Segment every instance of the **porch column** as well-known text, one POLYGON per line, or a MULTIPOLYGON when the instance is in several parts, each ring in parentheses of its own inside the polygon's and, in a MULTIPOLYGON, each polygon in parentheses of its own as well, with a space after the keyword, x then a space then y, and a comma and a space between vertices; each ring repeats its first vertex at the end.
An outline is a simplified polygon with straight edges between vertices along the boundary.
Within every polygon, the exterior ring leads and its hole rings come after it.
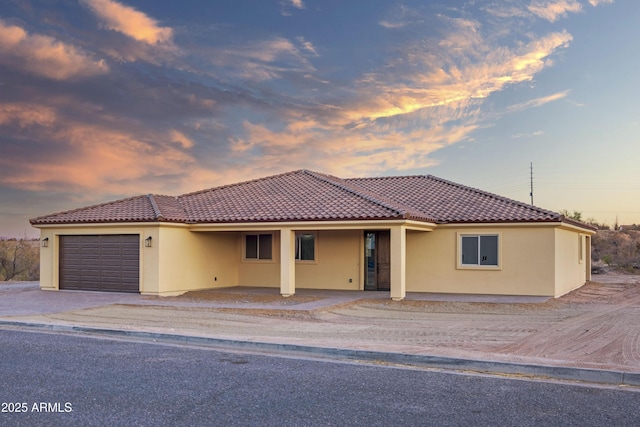
POLYGON ((390 252, 391 274, 390 293, 392 300, 399 301, 405 298, 406 294, 406 228, 403 226, 397 226, 390 229, 390 252))
POLYGON ((281 295, 284 297, 288 297, 295 294, 295 231, 290 229, 280 229, 280 281, 281 295))

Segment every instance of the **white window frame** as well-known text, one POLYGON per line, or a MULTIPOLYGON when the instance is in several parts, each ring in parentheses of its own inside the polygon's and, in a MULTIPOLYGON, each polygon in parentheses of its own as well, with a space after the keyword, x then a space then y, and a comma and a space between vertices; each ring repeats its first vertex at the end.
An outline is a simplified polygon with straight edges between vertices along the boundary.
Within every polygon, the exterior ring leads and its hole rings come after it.
POLYGON ((317 250, 318 246, 317 241, 318 243, 318 233, 314 231, 300 231, 295 233, 296 245, 295 252, 295 261, 298 263, 317 263, 318 254, 317 250), (313 235, 313 253, 314 257, 310 260, 306 260, 300 259, 301 254, 300 247, 301 249, 300 242, 300 236, 304 235, 313 235))
POLYGON ((502 270, 502 233, 498 232, 457 232, 457 243, 456 260, 457 269, 466 270, 502 270), (497 237, 497 265, 484 265, 480 264, 480 254, 481 250, 480 239, 483 236, 493 236, 497 237), (463 252, 462 245, 463 237, 478 237, 478 264, 463 264, 462 261, 463 252))
POLYGON ((274 232, 249 232, 247 233, 243 233, 242 240, 242 260, 247 262, 266 263, 271 263, 275 262, 274 241, 274 232), (260 244, 259 240, 261 235, 271 235, 271 258, 260 258, 260 244), (257 236, 257 245, 256 258, 247 258, 247 236, 257 236))

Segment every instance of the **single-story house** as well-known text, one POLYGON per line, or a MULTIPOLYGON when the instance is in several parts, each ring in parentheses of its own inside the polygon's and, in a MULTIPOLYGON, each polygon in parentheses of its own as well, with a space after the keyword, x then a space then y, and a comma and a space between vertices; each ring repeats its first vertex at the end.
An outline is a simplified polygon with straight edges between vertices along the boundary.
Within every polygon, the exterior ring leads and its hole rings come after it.
POLYGON ((301 170, 177 196, 144 195, 31 219, 31 224, 41 230, 41 288, 131 292, 154 295, 175 295, 194 290, 239 286, 278 288, 283 296, 293 295, 297 288, 375 291, 387 291, 395 301, 404 298, 407 292, 550 296, 557 297, 583 285, 590 277, 590 240, 595 228, 550 211, 428 175, 344 179, 307 170, 301 170))

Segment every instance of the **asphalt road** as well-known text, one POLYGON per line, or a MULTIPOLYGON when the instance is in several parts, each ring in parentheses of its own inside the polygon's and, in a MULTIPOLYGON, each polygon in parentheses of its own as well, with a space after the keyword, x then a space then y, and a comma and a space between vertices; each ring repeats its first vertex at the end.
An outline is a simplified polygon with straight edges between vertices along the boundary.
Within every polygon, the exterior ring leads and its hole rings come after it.
POLYGON ((198 425, 217 426, 358 426, 431 425, 604 426, 623 426, 640 425, 640 391, 630 388, 606 388, 446 373, 393 367, 319 361, 237 353, 228 353, 212 350, 54 334, 0 330, 0 425, 15 426, 55 425, 59 426, 126 425, 131 426, 198 425))

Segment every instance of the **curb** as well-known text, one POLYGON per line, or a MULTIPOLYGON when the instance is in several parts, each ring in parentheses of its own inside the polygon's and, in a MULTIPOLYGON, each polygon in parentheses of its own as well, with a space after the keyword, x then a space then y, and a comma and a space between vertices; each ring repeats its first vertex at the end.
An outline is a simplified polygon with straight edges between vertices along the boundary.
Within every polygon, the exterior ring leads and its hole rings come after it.
POLYGON ((335 348, 330 348, 291 344, 281 344, 173 334, 76 326, 32 323, 0 320, 0 327, 13 327, 27 329, 133 338, 156 342, 160 341, 168 343, 188 344, 218 348, 236 349, 312 355, 335 359, 387 363, 460 371, 470 371, 478 373, 519 375, 535 378, 541 378, 613 385, 640 386, 640 373, 611 370, 604 370, 585 368, 549 366, 495 361, 487 361, 437 356, 335 348))

